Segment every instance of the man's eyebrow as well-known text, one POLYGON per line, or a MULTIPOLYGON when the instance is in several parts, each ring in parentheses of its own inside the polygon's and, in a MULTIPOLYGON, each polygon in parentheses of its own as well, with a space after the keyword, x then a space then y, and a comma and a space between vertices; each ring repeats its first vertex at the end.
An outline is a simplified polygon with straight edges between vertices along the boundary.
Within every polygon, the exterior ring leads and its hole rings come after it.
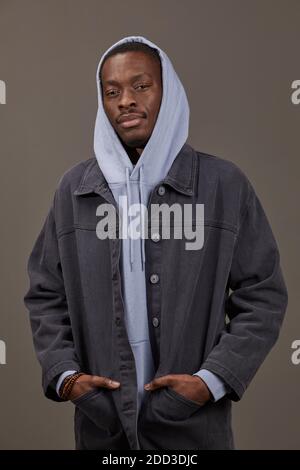
MULTIPOLYGON (((151 78, 149 74, 145 73, 140 73, 142 74, 133 75, 135 76, 131 77, 131 80, 135 80, 143 77, 146 76, 150 78, 151 78)), ((115 80, 106 80, 105 79, 104 84, 117 85, 119 84, 119 82, 115 80)))

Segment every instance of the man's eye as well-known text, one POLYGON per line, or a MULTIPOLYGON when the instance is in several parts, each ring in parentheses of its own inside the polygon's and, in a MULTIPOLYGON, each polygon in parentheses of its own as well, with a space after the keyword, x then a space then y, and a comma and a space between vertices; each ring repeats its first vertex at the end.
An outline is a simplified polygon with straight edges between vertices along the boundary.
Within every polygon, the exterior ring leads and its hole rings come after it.
MULTIPOLYGON (((117 90, 110 90, 110 91, 105 92, 106 96, 116 96, 118 92, 117 90)), ((140 84, 136 86, 135 89, 142 88, 140 89, 145 89, 149 87, 149 85, 145 84, 140 84)))
POLYGON ((114 96, 114 93, 116 93, 116 90, 113 90, 109 91, 105 94, 108 96, 114 96))
POLYGON ((149 85, 144 84, 140 84, 139 86, 138 84, 136 88, 139 88, 140 87, 144 89, 148 87, 149 85))

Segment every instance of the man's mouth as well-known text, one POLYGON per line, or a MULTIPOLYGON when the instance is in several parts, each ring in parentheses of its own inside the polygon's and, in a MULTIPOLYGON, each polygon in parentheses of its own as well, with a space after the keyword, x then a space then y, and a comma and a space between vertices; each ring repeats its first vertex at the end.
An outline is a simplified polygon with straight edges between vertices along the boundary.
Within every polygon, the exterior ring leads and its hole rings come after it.
POLYGON ((128 114, 126 114, 122 115, 119 119, 119 125, 124 128, 129 128, 138 126, 142 121, 143 117, 140 115, 132 113, 128 114))

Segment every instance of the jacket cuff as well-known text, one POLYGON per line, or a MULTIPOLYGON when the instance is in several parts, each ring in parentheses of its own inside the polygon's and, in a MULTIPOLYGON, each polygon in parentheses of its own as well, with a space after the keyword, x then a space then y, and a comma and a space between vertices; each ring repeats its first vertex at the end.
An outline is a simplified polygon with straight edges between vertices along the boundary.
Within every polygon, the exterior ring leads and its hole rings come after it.
POLYGON ((44 393, 46 397, 55 401, 63 401, 56 392, 57 376, 62 373, 68 370, 73 370, 80 371, 80 365, 74 361, 71 360, 67 361, 61 362, 53 366, 44 373, 42 379, 42 385, 44 393))
POLYGON ((240 382, 240 381, 231 371, 220 364, 218 362, 207 359, 202 365, 203 368, 208 370, 219 376, 226 384, 226 385, 230 387, 230 391, 228 393, 228 398, 234 401, 239 401, 243 395, 246 389, 246 386, 240 382))

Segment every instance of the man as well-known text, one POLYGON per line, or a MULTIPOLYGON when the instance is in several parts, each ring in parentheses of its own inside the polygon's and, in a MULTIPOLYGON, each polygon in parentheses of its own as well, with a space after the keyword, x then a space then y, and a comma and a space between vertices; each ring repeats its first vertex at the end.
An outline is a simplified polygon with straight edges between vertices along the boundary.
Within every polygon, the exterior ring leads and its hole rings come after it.
POLYGON ((43 387, 45 396, 55 401, 71 400, 75 407, 75 431, 76 449, 234 449, 231 421, 231 402, 240 400, 256 372, 277 339, 287 306, 287 291, 280 266, 278 247, 265 214, 250 182, 237 166, 229 161, 196 151, 188 144, 189 108, 185 91, 167 55, 156 45, 142 36, 129 36, 112 45, 101 58, 97 71, 98 109, 94 139, 95 156, 76 165, 63 175, 55 192, 53 203, 27 263, 31 286, 23 299, 29 311, 35 349, 43 370, 43 387), (181 227, 204 230, 203 244, 196 249, 186 248, 186 236, 174 236, 181 227), (154 206, 176 208, 173 218, 155 218, 154 206), (161 236, 166 226, 175 232, 168 238, 161 236), (187 206, 191 209, 184 221, 178 217, 187 206), (204 217, 198 218, 197 207, 204 207, 204 217), (149 219, 143 207, 149 209, 149 219), (137 215, 136 204, 141 210, 137 215))

